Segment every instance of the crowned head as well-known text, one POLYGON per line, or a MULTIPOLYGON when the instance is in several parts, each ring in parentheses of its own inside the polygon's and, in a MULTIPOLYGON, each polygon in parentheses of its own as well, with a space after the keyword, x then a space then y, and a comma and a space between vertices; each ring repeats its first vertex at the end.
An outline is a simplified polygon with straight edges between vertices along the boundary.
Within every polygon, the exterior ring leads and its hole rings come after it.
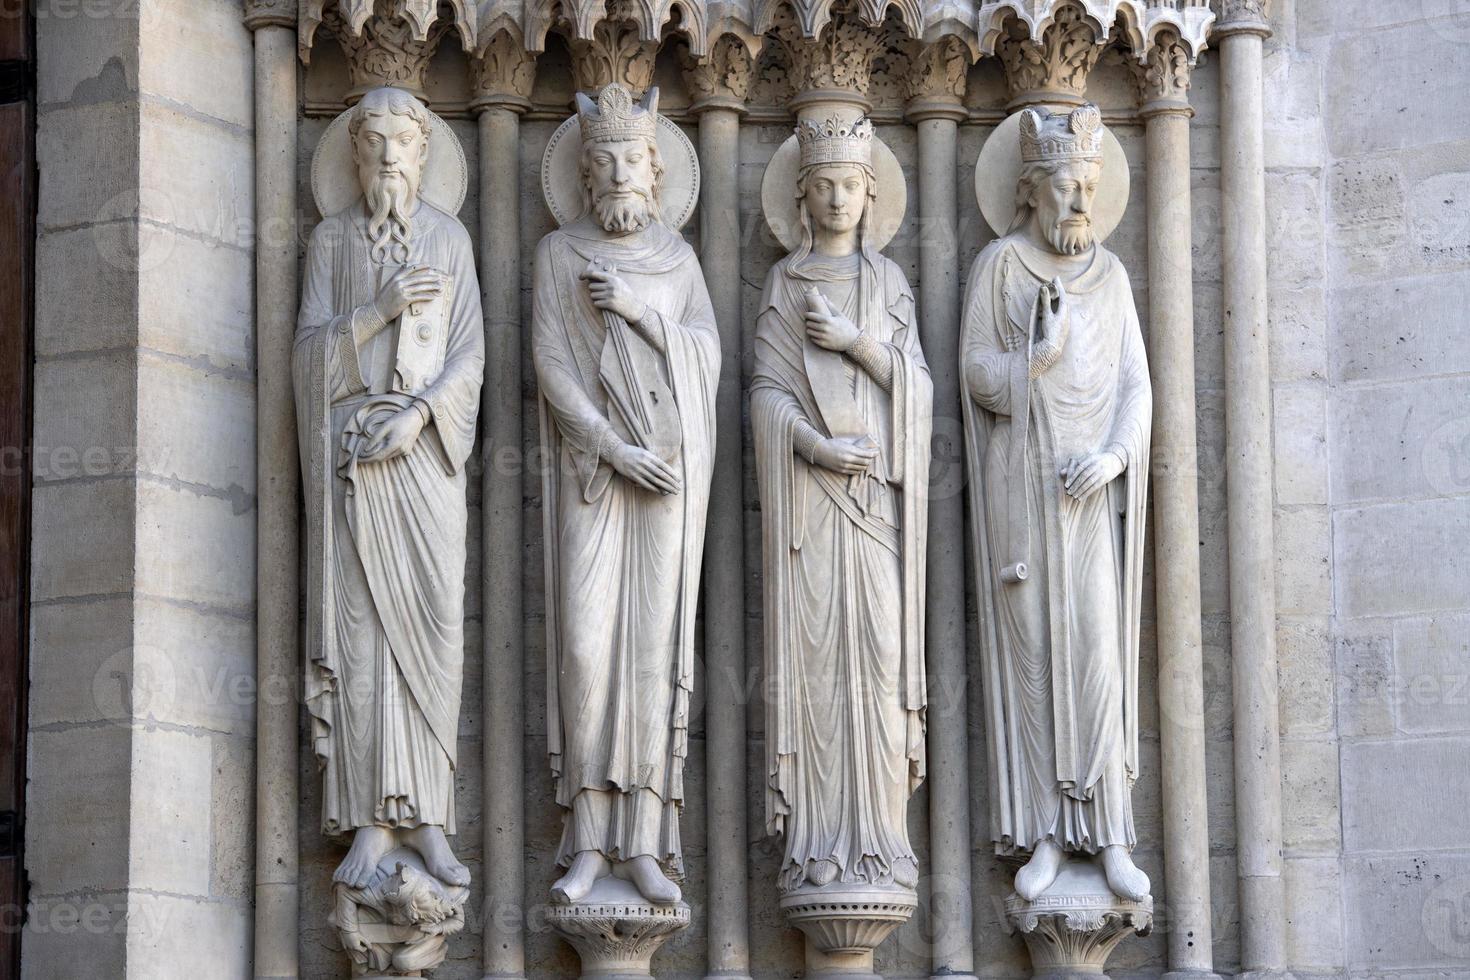
POLYGON ((402 89, 382 87, 368 91, 350 112, 348 131, 355 163, 369 213, 369 233, 373 240, 373 256, 376 261, 406 261, 412 214, 415 209, 427 159, 432 122, 428 110, 420 100, 402 89))
POLYGON ((639 231, 659 218, 659 184, 663 171, 657 140, 657 88, 651 89, 641 104, 635 103, 629 90, 616 82, 602 89, 595 102, 579 91, 576 98, 582 140, 581 177, 585 205, 605 231, 617 234, 639 231))
POLYGON ((1092 220, 1094 198, 1101 175, 1104 129, 1098 107, 1089 103, 1066 112, 1053 112, 1043 107, 1022 110, 1019 127, 1022 168, 1017 188, 1017 211, 1013 231, 1028 226, 1032 236, 1062 255, 1074 255, 1088 250, 1095 241, 1092 220))
POLYGON ((819 122, 803 120, 795 127, 800 161, 796 195, 801 203, 803 225, 808 238, 814 229, 826 233, 845 234, 860 231, 876 196, 876 182, 872 163, 874 132, 872 122, 865 117, 850 121, 835 115, 819 122))

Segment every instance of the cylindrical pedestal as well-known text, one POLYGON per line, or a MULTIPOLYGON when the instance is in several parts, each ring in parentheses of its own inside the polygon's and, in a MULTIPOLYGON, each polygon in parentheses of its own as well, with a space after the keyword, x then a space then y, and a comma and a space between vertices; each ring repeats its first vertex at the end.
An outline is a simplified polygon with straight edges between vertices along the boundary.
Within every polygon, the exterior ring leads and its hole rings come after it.
POLYGON ((917 906, 917 897, 911 889, 896 887, 869 887, 844 885, 803 889, 781 896, 780 907, 788 924, 801 930, 805 934, 807 976, 834 980, 878 980, 873 967, 874 951, 893 931, 911 918, 917 906))
POLYGON ((551 905, 546 908, 545 922, 576 949, 581 960, 581 976, 586 980, 648 980, 652 976, 651 959, 666 939, 689 925, 691 914, 688 904, 659 905, 647 902, 631 883, 615 877, 600 878, 585 899, 576 903, 551 905))
POLYGON ((1153 902, 1151 896, 1140 902, 1117 897, 1108 886, 1105 875, 1093 860, 1083 857, 1072 857, 1064 864, 1055 881, 1032 902, 1013 894, 1005 902, 1005 920, 1009 931, 1021 933, 1032 959, 1034 980, 1095 980, 1105 976, 1104 969, 1109 955, 1129 934, 1147 935, 1153 924, 1153 902))

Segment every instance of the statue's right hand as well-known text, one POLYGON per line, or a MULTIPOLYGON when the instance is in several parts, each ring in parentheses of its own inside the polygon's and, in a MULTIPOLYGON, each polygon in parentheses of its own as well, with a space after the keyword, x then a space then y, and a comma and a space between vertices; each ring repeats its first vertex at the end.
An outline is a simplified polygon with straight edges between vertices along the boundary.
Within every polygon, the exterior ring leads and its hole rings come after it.
POLYGON ((444 285, 443 278, 436 270, 426 266, 409 267, 405 266, 394 273, 378 292, 374 302, 380 317, 387 322, 400 315, 411 303, 430 301, 441 293, 444 285))
POLYGON ((818 465, 830 471, 845 475, 858 475, 867 471, 879 454, 879 448, 869 440, 860 442, 839 438, 826 438, 817 443, 813 451, 813 461, 818 465))
POLYGON ((1050 282, 1042 285, 1039 300, 1041 308, 1039 339, 1049 341, 1059 348, 1064 345, 1068 315, 1068 301, 1065 289, 1059 278, 1055 278, 1050 282))
POLYGON ((625 443, 613 451, 609 460, 614 469, 622 476, 643 488, 661 494, 678 494, 682 488, 680 478, 671 465, 655 454, 640 447, 625 443))

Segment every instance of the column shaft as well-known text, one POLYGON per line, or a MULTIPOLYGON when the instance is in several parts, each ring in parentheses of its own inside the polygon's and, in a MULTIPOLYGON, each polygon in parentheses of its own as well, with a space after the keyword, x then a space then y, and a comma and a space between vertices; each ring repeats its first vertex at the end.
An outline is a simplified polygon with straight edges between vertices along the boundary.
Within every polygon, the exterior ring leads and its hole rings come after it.
POLYGON ((934 390, 933 453, 940 465, 932 473, 926 572, 926 664, 929 692, 927 747, 930 847, 929 872, 932 975, 973 973, 966 681, 965 592, 962 473, 964 465, 958 362, 959 320, 959 263, 957 251, 957 116, 964 113, 956 106, 954 113, 917 119, 918 162, 920 317, 921 340, 934 390))
POLYGON ((721 337, 721 373, 716 403, 717 433, 716 458, 707 521, 704 572, 704 654, 706 697, 706 779, 708 976, 742 977, 749 976, 746 781, 746 665, 744 645, 743 514, 741 352, 739 158, 739 109, 721 106, 706 108, 699 116, 698 140, 702 172, 700 212, 701 261, 721 337))
POLYGON ((1242 967, 1247 972, 1284 969, 1281 784, 1275 631, 1273 508, 1265 223, 1261 33, 1243 29, 1221 38, 1221 188, 1226 387, 1226 436, 1229 573, 1234 700, 1235 797, 1242 967))
POLYGON ((1169 906, 1169 968, 1175 972, 1212 972, 1202 666, 1191 237, 1189 110, 1187 105, 1153 109, 1145 105, 1148 230, 1149 353, 1154 397, 1151 472, 1153 487, 1155 572, 1165 888, 1169 906))
POLYGON ((479 214, 480 272, 486 335, 486 357, 481 409, 483 480, 482 513, 483 626, 483 797, 484 965, 486 977, 524 977, 524 681, 522 549, 523 460, 522 425, 520 254, 519 115, 514 109, 492 105, 479 113, 479 214))
POLYGON ((298 627, 299 493, 298 459, 291 358, 298 299, 296 30, 280 24, 266 24, 255 30, 255 134, 257 429, 257 648, 255 974, 260 980, 298 977, 298 692, 300 667, 298 627))

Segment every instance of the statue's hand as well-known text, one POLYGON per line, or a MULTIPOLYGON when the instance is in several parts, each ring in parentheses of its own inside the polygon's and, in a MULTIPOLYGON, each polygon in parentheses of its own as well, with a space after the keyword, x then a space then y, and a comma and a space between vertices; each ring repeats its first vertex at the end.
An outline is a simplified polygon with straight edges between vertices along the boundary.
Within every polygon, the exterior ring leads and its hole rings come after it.
POLYGON ((436 270, 425 266, 410 267, 405 266, 393 274, 378 292, 374 302, 380 317, 387 322, 398 316, 413 303, 429 301, 438 296, 444 289, 444 279, 436 270))
POLYGON ((424 418, 418 406, 412 405, 397 413, 382 424, 371 444, 358 457, 360 462, 375 462, 405 456, 410 452, 425 424, 424 418))
POLYGON ((1039 300, 1041 310, 1038 341, 1048 342, 1059 350, 1064 345, 1067 332, 1069 314, 1067 294, 1059 278, 1055 278, 1048 283, 1042 285, 1039 300))
POLYGON ((609 462, 618 473, 640 487, 661 494, 678 494, 682 488, 680 478, 671 465, 653 453, 634 445, 624 443, 612 452, 609 462))
POLYGON ((1074 498, 1081 501, 1120 475, 1126 466, 1123 457, 1115 451, 1108 449, 1079 458, 1073 456, 1060 471, 1066 492, 1074 498))
POLYGON ((829 307, 825 313, 809 309, 805 314, 805 324, 808 335, 817 345, 831 351, 846 352, 858 341, 861 331, 851 320, 839 313, 831 311, 829 307))
POLYGON ((648 305, 636 295, 632 288, 625 280, 603 267, 590 266, 581 276, 587 282, 593 304, 599 309, 611 312, 636 325, 642 321, 648 305))
POLYGON ((879 448, 869 439, 858 441, 840 438, 826 438, 817 443, 813 451, 813 459, 816 464, 830 471, 845 475, 858 475, 866 472, 879 455, 879 448))

